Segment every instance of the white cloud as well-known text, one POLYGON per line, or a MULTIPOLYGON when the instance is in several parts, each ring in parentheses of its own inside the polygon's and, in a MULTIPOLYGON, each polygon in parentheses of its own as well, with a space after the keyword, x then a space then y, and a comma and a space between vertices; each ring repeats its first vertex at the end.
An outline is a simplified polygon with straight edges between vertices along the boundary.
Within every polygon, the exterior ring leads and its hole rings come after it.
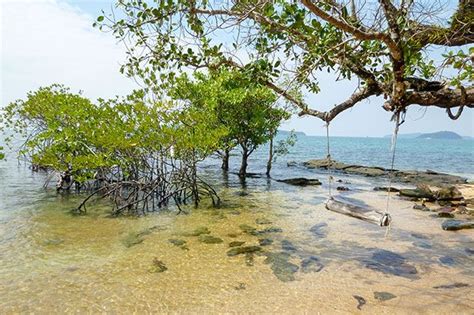
POLYGON ((93 99, 100 97, 106 98, 126 94, 136 87, 135 83, 119 73, 120 63, 124 61, 125 51, 122 45, 116 42, 111 34, 104 33, 92 27, 93 17, 63 2, 53 1, 1 1, 1 20, 1 101, 0 108, 13 100, 24 97, 28 91, 54 83, 61 83, 71 87, 73 91, 84 90, 84 95, 93 99))

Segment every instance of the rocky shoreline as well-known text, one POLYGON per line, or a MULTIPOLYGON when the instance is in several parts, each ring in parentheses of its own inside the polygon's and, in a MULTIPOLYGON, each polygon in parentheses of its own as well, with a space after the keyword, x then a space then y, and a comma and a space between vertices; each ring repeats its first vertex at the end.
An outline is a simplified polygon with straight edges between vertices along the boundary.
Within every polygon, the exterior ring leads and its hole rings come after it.
MULTIPOLYGON (((432 216, 451 219, 444 222, 442 226, 443 230, 449 230, 453 231, 463 229, 470 229, 474 228, 474 221, 471 220, 474 215, 474 186, 467 184, 467 179, 459 176, 436 172, 431 170, 421 171, 408 171, 394 170, 391 174, 391 170, 379 167, 348 164, 332 160, 324 159, 314 159, 303 163, 303 166, 310 169, 326 169, 330 168, 336 174, 349 174, 377 178, 387 177, 392 174, 394 183, 413 185, 414 189, 390 187, 390 191, 397 194, 401 197, 415 202, 413 209, 423 211, 436 213, 432 216), (452 220, 457 218, 465 220, 452 220)), ((388 191, 388 187, 375 187, 373 191, 388 191)), ((289 167, 296 166, 295 162, 288 162, 289 167)), ((289 180, 284 181, 289 184, 296 184, 289 180)), ((303 179, 297 178, 298 184, 303 179)), ((344 192, 347 189, 336 189, 344 192)))
MULTIPOLYGON (((393 170, 393 179, 395 182, 415 184, 419 184, 421 183, 438 187, 448 185, 463 184, 467 183, 467 179, 459 176, 436 172, 431 170, 421 171, 409 171, 393 170)), ((324 159, 313 159, 303 163, 303 166, 310 169, 326 169, 330 168, 335 171, 347 174, 351 174, 370 177, 388 177, 391 172, 391 170, 380 167, 372 166, 367 166, 352 164, 348 164, 332 160, 324 159)), ((293 166, 296 164, 288 163, 288 166, 293 166)))

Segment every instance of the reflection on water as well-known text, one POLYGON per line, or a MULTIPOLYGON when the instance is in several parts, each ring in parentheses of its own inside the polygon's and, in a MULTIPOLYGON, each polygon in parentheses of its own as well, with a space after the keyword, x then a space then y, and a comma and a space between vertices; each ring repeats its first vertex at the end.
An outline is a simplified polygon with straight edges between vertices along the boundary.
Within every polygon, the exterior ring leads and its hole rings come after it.
MULTIPOLYGON (((0 193, 0 309, 2 313, 29 312, 137 312, 149 310, 157 312, 277 312, 290 313, 319 311, 330 313, 363 311, 379 313, 407 312, 470 313, 474 305, 472 290, 474 283, 474 244, 472 231, 446 232, 441 230, 439 220, 430 218, 424 213, 413 211, 409 202, 393 199, 391 211, 394 221, 389 237, 385 239, 385 229, 325 210, 322 203, 327 195, 324 187, 297 188, 272 181, 249 179, 244 189, 231 177, 221 191, 223 208, 215 209, 204 205, 199 209, 188 209, 189 215, 177 215, 172 211, 135 218, 108 218, 105 202, 89 208, 87 216, 70 216, 69 211, 81 200, 76 196, 62 197, 39 190, 35 179, 14 183, 0 193)), ((386 194, 359 189, 350 193, 350 197, 379 208, 385 206, 386 194)))

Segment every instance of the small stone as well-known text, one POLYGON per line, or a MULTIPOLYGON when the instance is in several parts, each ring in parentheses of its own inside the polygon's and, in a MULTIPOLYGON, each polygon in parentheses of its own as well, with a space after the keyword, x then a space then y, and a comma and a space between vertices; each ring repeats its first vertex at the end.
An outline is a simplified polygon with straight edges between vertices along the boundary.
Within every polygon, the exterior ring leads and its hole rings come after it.
POLYGON ((474 248, 465 248, 465 252, 470 255, 474 255, 474 248))
POLYGON ((229 243, 229 247, 237 247, 242 245, 246 242, 244 241, 234 241, 229 243))
POLYGON ((338 191, 349 191, 351 190, 347 187, 343 186, 339 186, 335 189, 338 191))
POLYGON ((274 242, 273 241, 272 239, 265 238, 263 239, 259 239, 259 245, 261 246, 265 246, 270 245, 274 242))
POLYGON ((245 290, 246 288, 246 284, 244 283, 237 283, 239 284, 235 287, 233 288, 236 290, 245 290))
POLYGON ((353 297, 357 300, 358 304, 357 307, 360 311, 362 308, 366 303, 366 300, 362 297, 357 295, 353 295, 353 297))
POLYGON ((423 205, 421 205, 415 204, 413 207, 413 209, 424 211, 431 211, 427 206, 423 205))
POLYGON ((234 247, 227 251, 227 255, 230 256, 235 256, 241 254, 257 252, 262 250, 263 249, 259 246, 246 246, 244 247, 234 247))
POLYGON ((223 243, 223 241, 221 238, 215 237, 207 234, 204 234, 200 235, 199 238, 198 238, 200 242, 208 244, 216 244, 223 243))
POLYGON ((387 292, 374 292, 374 298, 381 301, 385 301, 390 300, 397 297, 397 296, 391 293, 387 292))
POLYGON ((247 266, 253 266, 254 264, 254 253, 250 252, 247 252, 245 255, 245 261, 247 266))
POLYGON ((448 207, 446 207, 439 209, 438 212, 437 211, 438 217, 447 218, 454 218, 454 214, 452 213, 455 209, 456 208, 448 207))
POLYGON ((153 259, 152 266, 149 270, 149 272, 154 273, 161 273, 167 270, 168 269, 164 263, 157 258, 156 257, 153 259))
POLYGON ((234 233, 230 233, 226 235, 229 237, 234 238, 238 237, 238 234, 234 233))

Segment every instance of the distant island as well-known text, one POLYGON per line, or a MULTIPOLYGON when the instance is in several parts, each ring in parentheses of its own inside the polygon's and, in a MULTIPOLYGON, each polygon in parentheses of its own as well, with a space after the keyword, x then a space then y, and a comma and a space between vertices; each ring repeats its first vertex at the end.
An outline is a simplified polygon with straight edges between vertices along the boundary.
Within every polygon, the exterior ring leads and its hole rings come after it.
POLYGON ((420 139, 453 139, 451 140, 463 139, 463 137, 458 134, 454 132, 446 131, 442 131, 438 132, 422 134, 415 138, 420 139))
MULTIPOLYGON (((282 136, 286 136, 290 134, 291 132, 292 131, 282 130, 279 129, 278 131, 278 135, 282 136)), ((300 137, 298 136, 305 136, 307 135, 303 132, 299 131, 293 131, 296 135, 296 136, 300 137)))
MULTIPOLYGON (((469 139, 473 139, 470 137, 464 137, 454 132, 448 131, 438 131, 440 132, 426 133, 416 133, 402 134, 398 135, 398 138, 403 139, 445 139, 450 140, 469 139)), ((391 135, 387 135, 384 137, 391 137, 391 135)))

